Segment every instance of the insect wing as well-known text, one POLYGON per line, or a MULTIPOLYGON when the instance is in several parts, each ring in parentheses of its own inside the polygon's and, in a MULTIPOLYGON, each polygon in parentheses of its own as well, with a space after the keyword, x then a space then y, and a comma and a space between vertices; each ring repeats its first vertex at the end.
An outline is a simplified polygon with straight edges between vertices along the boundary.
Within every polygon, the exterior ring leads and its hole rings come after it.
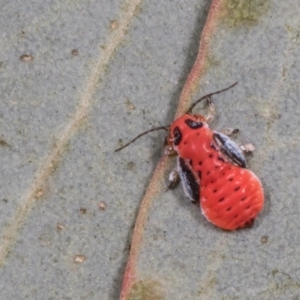
POLYGON ((219 132, 214 131, 213 138, 218 150, 219 149, 220 150, 227 160, 236 165, 242 168, 246 168, 246 161, 243 153, 239 146, 232 140, 227 136, 226 135, 219 132))

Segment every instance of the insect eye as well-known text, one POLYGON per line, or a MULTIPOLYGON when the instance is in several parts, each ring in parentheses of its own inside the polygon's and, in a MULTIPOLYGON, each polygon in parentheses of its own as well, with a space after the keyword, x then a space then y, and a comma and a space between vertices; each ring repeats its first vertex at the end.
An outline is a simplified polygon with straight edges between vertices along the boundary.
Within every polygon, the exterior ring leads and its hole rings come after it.
POLYGON ((198 121, 198 122, 191 119, 187 119, 186 121, 185 119, 185 123, 192 129, 197 129, 203 127, 203 122, 198 121))
POLYGON ((181 143, 182 135, 180 129, 177 127, 175 127, 174 130, 173 135, 174 133, 174 144, 175 146, 179 145, 180 141, 181 143))

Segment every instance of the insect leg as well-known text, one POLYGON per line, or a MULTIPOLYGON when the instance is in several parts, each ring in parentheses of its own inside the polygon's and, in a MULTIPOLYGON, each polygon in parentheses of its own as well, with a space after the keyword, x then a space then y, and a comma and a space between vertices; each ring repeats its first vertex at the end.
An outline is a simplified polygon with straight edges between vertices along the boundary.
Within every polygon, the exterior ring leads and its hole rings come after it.
MULTIPOLYGON (((248 155, 253 153, 255 149, 254 145, 250 143, 245 143, 247 144, 239 144, 239 146, 242 151, 245 155, 248 155)), ((234 135, 238 133, 240 130, 237 128, 224 128, 220 130, 219 133, 221 133, 229 137, 234 135)))
POLYGON ((219 131, 220 132, 228 136, 231 136, 237 134, 240 130, 237 128, 224 128, 219 131))
POLYGON ((246 143, 248 144, 240 145, 240 149, 246 154, 250 154, 254 152, 255 148, 253 144, 250 143, 246 143))
POLYGON ((199 198, 200 190, 199 191, 200 185, 200 180, 198 176, 196 176, 192 170, 191 166, 187 160, 180 157, 178 157, 178 171, 182 184, 185 193, 188 198, 194 203, 195 203, 199 202, 199 198))
POLYGON ((179 171, 178 173, 177 169, 174 169, 169 175, 169 182, 168 189, 174 189, 178 184, 180 180, 179 171))
POLYGON ((215 116, 216 111, 215 108, 214 104, 212 102, 211 96, 208 96, 207 99, 208 110, 206 116, 205 114, 205 119, 207 123, 208 123, 212 122, 215 116))

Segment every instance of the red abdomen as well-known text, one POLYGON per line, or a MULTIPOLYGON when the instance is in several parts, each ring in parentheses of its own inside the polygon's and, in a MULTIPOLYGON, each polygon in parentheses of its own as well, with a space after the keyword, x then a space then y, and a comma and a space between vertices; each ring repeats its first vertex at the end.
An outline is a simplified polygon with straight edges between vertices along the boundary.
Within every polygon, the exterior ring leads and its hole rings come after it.
POLYGON ((191 167, 200 179, 200 204, 202 212, 209 221, 222 229, 229 230, 251 226, 258 213, 262 210, 264 202, 264 196, 262 186, 256 175, 248 169, 242 168, 226 161, 220 152, 213 147, 212 142, 212 138, 213 132, 207 127, 196 131, 186 132, 178 148, 178 152, 181 157, 190 161, 191 167))
POLYGON ((244 227, 251 226, 257 215, 263 207, 264 199, 263 189, 259 180, 254 173, 249 170, 240 168, 236 166, 232 166, 232 168, 217 180, 213 183, 209 183, 200 187, 200 203, 202 212, 208 220, 218 227, 228 230, 233 230, 244 227))

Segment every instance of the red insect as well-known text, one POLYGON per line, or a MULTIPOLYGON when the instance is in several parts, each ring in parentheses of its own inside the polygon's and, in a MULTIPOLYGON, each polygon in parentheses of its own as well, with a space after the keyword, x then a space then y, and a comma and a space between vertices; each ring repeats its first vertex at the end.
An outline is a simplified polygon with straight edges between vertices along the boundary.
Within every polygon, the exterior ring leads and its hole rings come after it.
MULTIPOLYGON (((252 226, 253 222, 263 207, 264 201, 264 195, 261 183, 255 174, 246 168, 246 163, 243 152, 240 147, 225 134, 210 129, 208 124, 213 119, 215 112, 215 108, 211 100, 211 96, 227 90, 237 84, 237 83, 227 88, 217 92, 209 94, 201 98, 192 105, 186 114, 174 121, 171 125, 154 128, 142 133, 129 143, 115 151, 118 151, 124 148, 141 136, 152 131, 161 129, 168 130, 166 155, 177 155, 177 169, 170 176, 171 183, 170 186, 173 186, 176 178, 174 175, 179 174, 185 193, 190 198, 192 202, 200 202, 201 209, 204 216, 212 223, 218 227, 227 230, 234 230, 240 228, 252 226), (192 109, 203 99, 207 99, 208 107, 208 114, 205 116, 191 113, 192 109)), ((237 131, 232 129, 231 133, 237 131)))

